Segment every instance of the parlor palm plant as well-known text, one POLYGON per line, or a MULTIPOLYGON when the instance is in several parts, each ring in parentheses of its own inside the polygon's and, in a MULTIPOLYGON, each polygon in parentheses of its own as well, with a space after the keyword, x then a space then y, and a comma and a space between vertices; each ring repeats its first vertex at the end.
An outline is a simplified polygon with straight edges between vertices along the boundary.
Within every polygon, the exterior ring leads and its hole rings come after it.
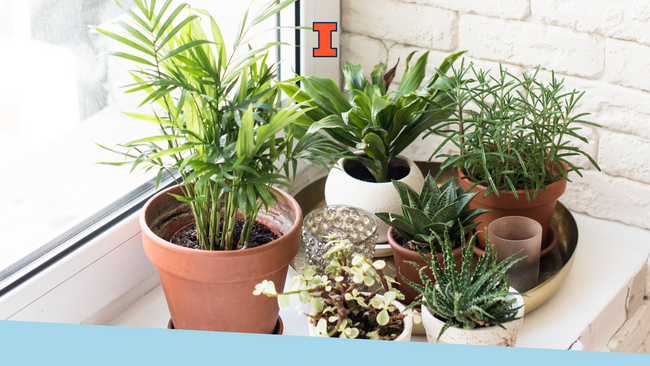
POLYGON ((329 155, 331 144, 322 136, 305 133, 307 127, 294 125, 311 109, 304 104, 288 103, 279 108, 281 92, 275 82, 273 66, 267 66, 267 50, 280 44, 270 43, 258 48, 249 47, 251 29, 296 1, 271 1, 263 5, 254 16, 244 13, 233 44, 232 52, 228 54, 219 26, 208 12, 182 4, 173 8, 170 0, 156 8, 156 1, 134 0, 140 14, 116 0, 128 17, 115 23, 115 30, 92 27, 98 32, 131 48, 132 52, 110 52, 108 54, 134 61, 139 67, 131 72, 135 81, 126 92, 146 91, 147 95, 140 105, 151 104, 153 115, 126 113, 132 117, 160 125, 160 134, 122 144, 116 151, 126 157, 125 161, 108 164, 131 165, 132 169, 158 170, 157 184, 164 172, 177 172, 181 178, 178 182, 183 194, 174 197, 189 204, 196 221, 197 235, 201 250, 231 250, 248 246, 253 224, 262 205, 267 208, 276 200, 274 184, 287 184, 295 170, 296 159, 301 158, 320 164, 331 159, 329 155), (239 210, 244 217, 244 225, 239 241, 235 242, 233 233, 239 210), (200 21, 210 22, 211 38, 204 32, 200 21))

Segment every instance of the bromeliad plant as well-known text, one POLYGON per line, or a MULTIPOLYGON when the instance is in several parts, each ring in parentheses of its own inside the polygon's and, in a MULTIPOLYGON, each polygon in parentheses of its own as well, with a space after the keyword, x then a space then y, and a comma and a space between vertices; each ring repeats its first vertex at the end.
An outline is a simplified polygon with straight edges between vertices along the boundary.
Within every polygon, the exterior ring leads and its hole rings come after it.
POLYGON ((332 246, 323 257, 332 259, 323 276, 316 276, 317 266, 305 266, 300 275, 293 278, 290 284, 290 291, 285 293, 277 293, 274 283, 266 280, 256 286, 255 295, 262 294, 271 297, 277 297, 280 308, 287 309, 290 305, 290 295, 298 293, 301 303, 310 303, 312 314, 305 314, 315 326, 313 335, 327 337, 374 339, 395 339, 402 332, 404 313, 400 315, 392 303, 396 300, 405 298, 398 290, 393 288, 394 280, 381 272, 386 263, 381 260, 373 262, 359 254, 351 255, 352 244, 347 240, 330 240, 327 245, 332 246), (358 289, 359 285, 372 286, 377 282, 381 286, 373 293, 361 293, 358 289), (381 291, 385 291, 383 300, 375 297, 381 291), (372 330, 364 329, 360 324, 367 324, 372 330))
POLYGON ((453 179, 448 180, 439 187, 431 175, 427 173, 421 193, 419 194, 406 184, 393 180, 392 182, 400 197, 402 210, 402 215, 386 212, 376 213, 376 216, 392 227, 395 232, 405 240, 404 247, 425 252, 433 251, 433 253, 442 251, 439 240, 444 231, 448 231, 454 249, 463 244, 465 236, 481 223, 472 221, 489 210, 483 209, 469 209, 469 203, 479 192, 471 193, 465 190, 464 186, 456 187, 453 179))
POLYGON ((183 196, 175 197, 189 204, 196 220, 197 236, 202 250, 228 250, 247 247, 253 224, 262 205, 267 208, 277 199, 272 184, 286 184, 295 169, 296 159, 303 158, 317 163, 329 160, 327 139, 314 135, 304 136, 305 128, 294 125, 309 109, 304 105, 287 103, 285 107, 279 108, 280 91, 274 81, 273 69, 266 64, 267 50, 279 43, 270 43, 255 49, 248 46, 250 30, 295 1, 289 0, 281 2, 271 1, 263 5, 254 17, 245 12, 236 35, 232 53, 228 54, 219 26, 206 10, 194 9, 184 3, 173 9, 169 0, 157 9, 155 0, 148 1, 135 0, 136 11, 115 0, 128 16, 114 23, 116 31, 93 27, 98 32, 131 48, 134 53, 112 52, 108 54, 130 60, 138 64, 138 69, 131 71, 135 82, 126 93, 144 90, 147 94, 141 105, 150 104, 154 115, 127 113, 131 117, 160 125, 160 134, 121 144, 119 152, 126 160, 112 165, 131 165, 133 169, 158 170, 157 186, 163 173, 176 171, 181 175, 183 196), (234 242, 234 229, 239 209, 245 220, 239 242, 234 242), (212 38, 208 37, 202 28, 200 14, 205 15, 210 24, 212 38))
MULTIPOLYGON (((568 172, 575 172, 582 177, 581 168, 574 165, 566 158, 578 155, 584 156, 599 170, 598 166, 591 156, 579 148, 570 145, 570 138, 589 143, 579 132, 579 123, 599 127, 599 125, 582 119, 587 113, 575 114, 575 108, 585 92, 564 90, 563 80, 558 81, 553 72, 549 84, 538 80, 539 67, 532 75, 524 73, 522 78, 515 77, 500 66, 498 75, 494 77, 481 70, 476 71, 471 63, 466 67, 463 59, 459 69, 453 69, 452 76, 445 76, 446 70, 439 70, 440 80, 448 87, 442 90, 454 101, 450 106, 451 124, 458 126, 454 132, 435 128, 431 132, 445 137, 460 149, 459 155, 439 155, 446 158, 440 169, 450 167, 463 168, 471 182, 488 187, 485 196, 493 192, 498 196, 500 190, 511 191, 518 200, 517 190, 526 190, 527 202, 532 202, 541 190, 546 190, 546 186, 564 178, 568 180, 568 172), (532 197, 528 191, 533 189, 532 197)), ((444 142, 432 156, 438 153, 444 142)))
MULTIPOLYGON (((307 133, 314 133, 322 129, 336 141, 345 146, 363 151, 365 156, 346 154, 347 158, 358 161, 369 170, 376 182, 387 182, 389 162, 398 155, 425 131, 449 116, 448 112, 444 107, 452 102, 447 93, 440 91, 446 85, 440 82, 439 75, 434 75, 421 89, 429 52, 425 52, 411 67, 409 64, 414 52, 407 57, 403 78, 396 92, 389 93, 388 89, 395 73, 395 67, 382 76, 386 66, 382 63, 376 65, 372 71, 370 82, 365 78, 361 66, 346 63, 343 69, 347 99, 333 80, 311 76, 293 80, 301 80, 305 88, 301 91, 295 83, 282 83, 281 88, 299 102, 306 102, 317 108, 306 113, 310 120, 314 122, 307 133)), ((445 73, 459 56, 466 51, 462 51, 446 58, 439 67, 441 74, 445 73)))
POLYGON ((444 271, 438 259, 432 260, 420 253, 428 267, 432 269, 437 285, 430 281, 424 272, 426 267, 419 268, 420 277, 424 285, 419 285, 405 278, 406 283, 417 290, 421 295, 420 299, 410 304, 407 309, 417 306, 424 305, 445 323, 438 336, 438 340, 449 327, 462 327, 466 329, 473 329, 479 327, 497 326, 502 327, 504 323, 518 319, 516 315, 521 307, 514 306, 516 301, 512 295, 519 295, 509 291, 509 278, 505 273, 513 265, 524 258, 513 259, 520 253, 515 254, 498 263, 496 249, 490 243, 488 238, 485 254, 480 256, 476 268, 472 270, 473 250, 476 238, 475 233, 470 240, 470 245, 462 248, 462 266, 459 273, 456 267, 452 249, 452 243, 446 228, 443 234, 444 239, 438 238, 443 250, 444 271))

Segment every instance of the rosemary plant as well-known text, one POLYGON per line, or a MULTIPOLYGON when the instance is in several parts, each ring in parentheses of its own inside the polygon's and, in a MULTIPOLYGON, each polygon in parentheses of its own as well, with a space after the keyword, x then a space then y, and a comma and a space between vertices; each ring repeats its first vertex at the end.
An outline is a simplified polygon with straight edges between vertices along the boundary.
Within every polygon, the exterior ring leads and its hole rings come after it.
MULTIPOLYGON (((434 314, 441 318, 445 323, 438 336, 438 340, 449 327, 462 327, 466 329, 473 329, 477 327, 500 326, 504 323, 518 319, 516 315, 520 308, 514 305, 516 301, 511 296, 516 294, 509 291, 509 278, 505 273, 513 265, 524 258, 513 259, 519 252, 498 263, 496 250, 487 238, 487 246, 484 255, 479 256, 478 262, 474 270, 472 270, 473 249, 475 244, 476 234, 470 239, 470 245, 463 247, 462 252, 462 266, 459 273, 453 254, 452 245, 447 229, 443 232, 444 239, 438 238, 443 250, 443 260, 444 268, 449 270, 444 270, 435 256, 431 259, 420 253, 428 267, 432 269, 437 284, 432 283, 424 272, 427 267, 418 268, 423 285, 417 284, 404 278, 406 283, 417 290, 422 296, 419 300, 410 304, 407 309, 417 306, 424 305, 434 314)), ((417 267, 415 263, 410 263, 417 267)))
MULTIPOLYGON (((445 76, 446 69, 438 73, 447 87, 442 90, 454 101, 448 107, 451 117, 447 124, 442 124, 429 132, 444 136, 461 150, 458 155, 439 155, 445 158, 440 170, 449 167, 463 168, 472 183, 487 186, 485 196, 493 192, 498 196, 500 190, 512 192, 518 200, 517 190, 526 190, 526 198, 530 202, 548 185, 563 178, 569 181, 568 172, 575 172, 581 176, 581 167, 573 165, 567 158, 578 155, 585 156, 599 170, 599 166, 590 155, 579 148, 570 145, 570 137, 588 143, 587 139, 579 134, 579 123, 600 127, 600 125, 581 119, 589 113, 576 113, 576 107, 585 92, 564 90, 563 80, 557 80, 553 71, 549 84, 538 80, 539 67, 533 74, 525 74, 520 78, 514 76, 501 66, 498 75, 494 76, 483 70, 476 71, 471 63, 467 67, 463 58, 459 69, 452 68, 452 75, 445 76), (457 127, 453 131, 441 129, 451 124, 457 127)), ((442 147, 444 143, 432 154, 431 159, 442 147)))
MULTIPOLYGON (((408 55, 402 80, 396 92, 387 92, 394 76, 396 66, 383 75, 386 66, 382 63, 375 65, 369 82, 365 77, 360 65, 345 64, 343 69, 347 99, 333 80, 310 76, 293 80, 302 80, 305 89, 301 91, 295 83, 285 83, 280 86, 288 95, 292 95, 298 102, 307 102, 317 108, 306 113, 313 122, 308 132, 312 133, 322 130, 339 143, 344 146, 363 151, 365 155, 346 154, 346 158, 360 162, 372 175, 376 182, 387 182, 389 162, 398 155, 425 131, 447 118, 449 114, 443 107, 450 103, 449 96, 438 89, 445 86, 439 82, 439 75, 434 75, 421 89, 429 52, 425 52, 411 67, 409 63, 415 52, 408 55)), ((464 51, 446 57, 439 68, 442 76, 464 51)))
POLYGON ((228 250, 247 247, 253 224, 262 206, 268 208, 276 199, 274 184, 286 184, 295 171, 296 159, 301 158, 320 164, 333 158, 328 154, 331 144, 322 136, 305 134, 307 127, 294 125, 309 109, 305 105, 288 103, 282 108, 278 107, 281 93, 274 81, 274 69, 266 64, 268 49, 279 44, 270 43, 255 49, 248 46, 250 30, 296 0, 271 1, 263 5, 254 16, 244 13, 234 41, 233 52, 228 54, 219 26, 208 12, 182 4, 173 8, 170 0, 156 8, 156 1, 133 0, 137 8, 133 10, 116 0, 127 16, 114 24, 115 31, 93 27, 98 32, 131 48, 134 53, 112 52, 108 54, 134 61, 139 67, 131 72, 135 81, 126 92, 146 91, 147 96, 141 103, 151 105, 153 115, 126 113, 132 117, 160 125, 160 134, 121 144, 116 151, 125 157, 125 161, 108 164, 131 165, 133 169, 158 170, 157 186, 164 172, 178 171, 183 181, 178 181, 184 195, 175 198, 189 204, 195 219, 200 247, 205 250, 228 250), (238 244, 233 240, 238 211, 243 215, 244 225, 238 244), (207 36, 201 25, 200 13, 210 22, 211 38, 207 36))

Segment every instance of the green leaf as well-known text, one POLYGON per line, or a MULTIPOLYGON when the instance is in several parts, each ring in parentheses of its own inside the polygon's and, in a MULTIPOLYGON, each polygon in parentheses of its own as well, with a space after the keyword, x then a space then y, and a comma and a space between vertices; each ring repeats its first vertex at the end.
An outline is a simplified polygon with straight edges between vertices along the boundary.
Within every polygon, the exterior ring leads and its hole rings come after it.
POLYGON ((418 89, 425 75, 425 71, 428 58, 429 51, 426 51, 416 62, 413 67, 409 68, 409 62, 412 56, 416 51, 414 51, 407 57, 406 64, 406 68, 401 82, 398 88, 398 92, 405 94, 410 93, 418 89))

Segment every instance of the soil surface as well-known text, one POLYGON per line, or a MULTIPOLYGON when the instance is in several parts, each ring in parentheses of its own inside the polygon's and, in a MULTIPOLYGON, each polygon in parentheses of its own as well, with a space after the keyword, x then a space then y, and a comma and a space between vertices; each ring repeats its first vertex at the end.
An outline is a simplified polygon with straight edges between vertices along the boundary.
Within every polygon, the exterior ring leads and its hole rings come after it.
MULTIPOLYGON (((197 236, 196 223, 183 228, 173 235, 169 242, 187 248, 200 249, 199 242, 197 236)), ((249 243, 248 248, 254 248, 268 243, 279 238, 277 234, 273 233, 267 226, 255 221, 249 243)), ((234 228, 234 238, 233 243, 238 243, 244 223, 244 219, 237 219, 234 228)), ((223 220, 220 224, 220 228, 223 229, 223 220)), ((217 238, 218 241, 221 238, 217 238)))
MULTIPOLYGON (((393 229, 393 237, 397 243, 407 249, 417 251, 417 245, 411 241, 407 241, 406 239, 402 237, 393 229)), ((430 246, 427 244, 425 247, 420 246, 420 250, 425 253, 430 253, 430 246)), ((441 253, 442 249, 438 243, 434 243, 434 247, 437 253, 441 253)), ((461 245, 458 243, 454 243, 453 248, 454 249, 458 248, 461 245)))
MULTIPOLYGON (((368 182, 377 182, 373 176, 367 168, 363 166, 354 166, 356 167, 347 168, 345 169, 348 174, 354 178, 360 180, 368 182)), ((388 174, 388 181, 389 183, 392 179, 397 180, 401 179, 405 177, 409 174, 410 170, 408 167, 398 166, 392 169, 389 169, 388 174)))

